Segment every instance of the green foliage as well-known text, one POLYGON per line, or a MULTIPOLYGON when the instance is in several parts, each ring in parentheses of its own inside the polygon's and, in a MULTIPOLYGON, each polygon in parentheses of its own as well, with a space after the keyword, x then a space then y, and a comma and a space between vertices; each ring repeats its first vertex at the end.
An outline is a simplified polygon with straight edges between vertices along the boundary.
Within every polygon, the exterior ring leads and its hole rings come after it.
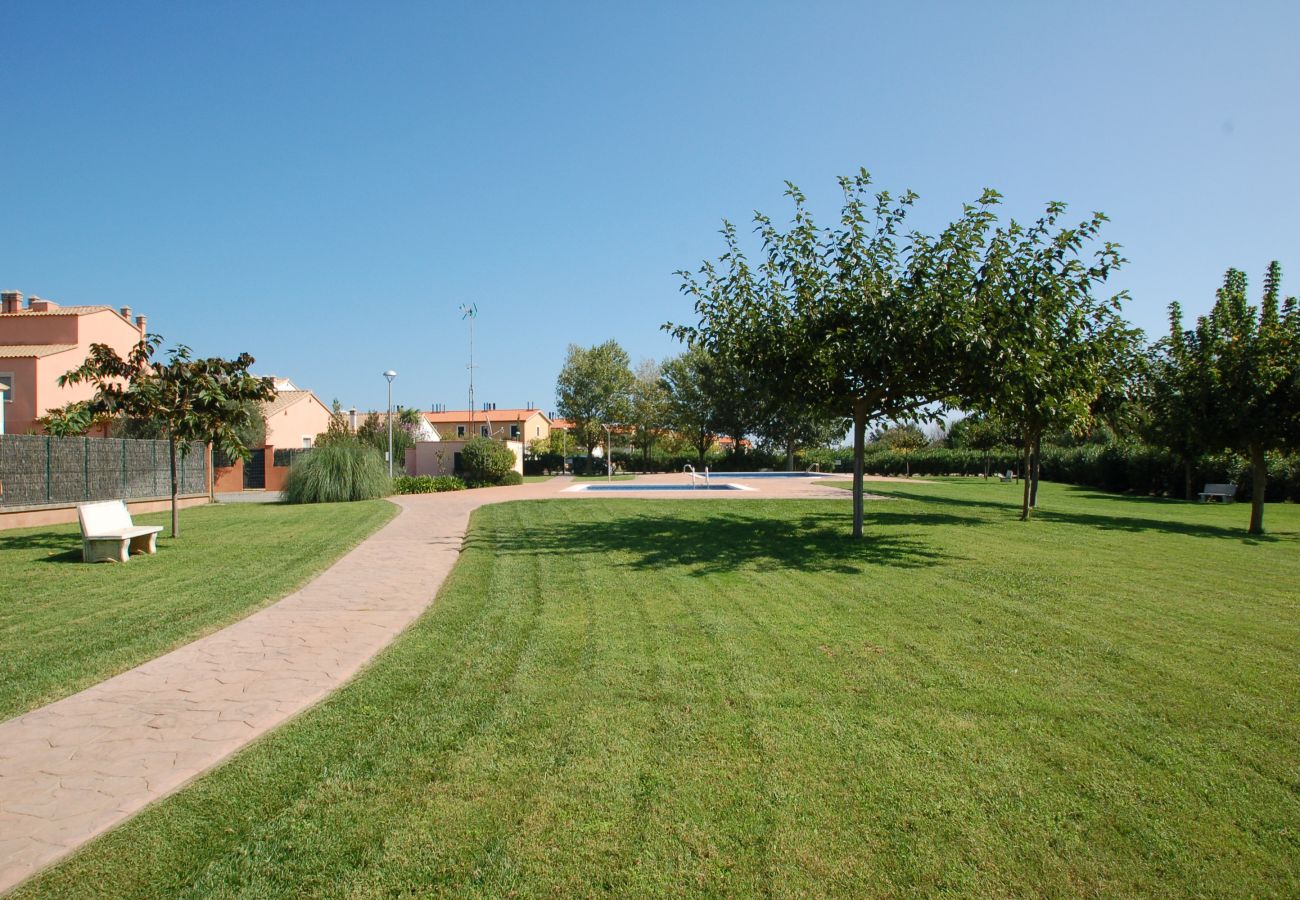
POLYGON ((88 403, 84 401, 73 401, 62 407, 48 411, 39 420, 46 434, 56 437, 68 437, 84 435, 94 423, 88 403))
POLYGON ((518 472, 511 470, 502 477, 499 484, 503 486, 515 486, 524 484, 524 477, 518 472))
POLYGON ((415 476, 400 475, 393 478, 393 494, 414 494, 431 493, 463 490, 467 486, 461 479, 451 475, 431 476, 427 475, 415 476))
POLYGON ((641 361, 634 373, 634 379, 629 398, 629 413, 628 424, 632 426, 631 440, 632 446, 640 451, 643 462, 647 462, 664 429, 668 414, 668 393, 662 377, 662 367, 650 359, 641 361))
MULTIPOLYGON (((375 412, 370 412, 362 423, 357 429, 355 439, 364 445, 369 446, 378 451, 382 459, 387 454, 389 445, 389 433, 385 417, 375 412)), ((400 410, 394 413, 392 434, 394 466, 399 469, 403 466, 407 450, 414 446, 415 441, 409 428, 400 418, 405 412, 400 410)), ((414 409, 415 414, 419 416, 419 411, 414 409)))
POLYGON ((393 489, 381 456, 371 447, 354 444, 332 444, 316 448, 310 453, 300 455, 289 470, 285 486, 286 500, 291 503, 318 503, 341 502, 373 499, 385 496, 393 489))
POLYGON ((665 393, 665 421, 667 426, 695 450, 700 463, 716 441, 714 406, 708 383, 709 358, 705 350, 692 344, 682 355, 666 361, 662 366, 662 377, 665 393))
POLYGON ((588 348, 570 345, 557 382, 557 413, 575 424, 571 437, 577 447, 585 447, 588 453, 601 442, 603 435, 602 425, 626 422, 630 415, 629 397, 635 381, 628 354, 613 340, 588 348))
POLYGON ((515 464, 515 453, 501 442, 479 436, 467 442, 461 452, 461 464, 467 481, 473 486, 499 485, 504 483, 508 473, 512 472, 515 464))
POLYGON ((316 436, 314 442, 316 448, 335 445, 348 445, 357 443, 358 437, 351 429, 349 420, 339 400, 335 398, 332 403, 330 417, 326 431, 316 436))
POLYGON ((1194 329, 1183 331, 1179 305, 1171 306, 1171 332, 1160 359, 1171 386, 1173 415, 1186 414, 1196 425, 1188 440, 1209 450, 1235 450, 1251 459, 1254 501, 1249 531, 1253 534, 1263 533, 1262 499, 1266 492, 1268 452, 1300 447, 1300 308, 1295 297, 1280 300, 1281 267, 1275 261, 1268 266, 1261 305, 1257 308, 1247 303, 1247 279, 1243 272, 1229 268, 1210 314, 1199 318, 1194 329))
POLYGON ((276 396, 272 379, 255 377, 248 371, 255 359, 246 352, 231 360, 216 357, 193 359, 187 346, 177 345, 166 362, 152 358, 162 342, 161 335, 145 335, 124 360, 108 345, 93 343, 86 361, 58 379, 60 386, 85 383, 95 386, 95 394, 88 406, 92 417, 120 417, 163 425, 171 450, 172 537, 179 537, 179 484, 176 472, 176 455, 187 453, 194 442, 211 443, 230 458, 247 458, 249 451, 239 435, 260 412, 260 404, 276 396))

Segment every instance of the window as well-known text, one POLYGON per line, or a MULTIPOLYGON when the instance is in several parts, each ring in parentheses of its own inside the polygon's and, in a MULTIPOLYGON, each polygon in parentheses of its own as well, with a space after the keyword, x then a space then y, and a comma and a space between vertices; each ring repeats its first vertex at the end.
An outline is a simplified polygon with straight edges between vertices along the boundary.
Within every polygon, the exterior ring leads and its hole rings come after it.
POLYGON ((456 431, 458 438, 464 438, 466 434, 466 427, 463 425, 458 425, 456 431))
POLYGON ((480 428, 480 433, 482 437, 489 437, 489 430, 487 425, 481 425, 480 428))
POLYGON ((519 436, 519 424, 512 424, 510 430, 510 435, 512 439, 517 439, 519 436))
POLYGON ((313 438, 310 436, 302 436, 302 449, 308 449, 312 448, 313 442, 313 438))
POLYGON ((3 397, 4 402, 13 402, 13 385, 14 377, 12 373, 0 373, 0 383, 7 389, 0 393, 0 397, 3 397))
POLYGON ((540 437, 540 426, 536 426, 535 429, 535 435, 536 437, 540 437))

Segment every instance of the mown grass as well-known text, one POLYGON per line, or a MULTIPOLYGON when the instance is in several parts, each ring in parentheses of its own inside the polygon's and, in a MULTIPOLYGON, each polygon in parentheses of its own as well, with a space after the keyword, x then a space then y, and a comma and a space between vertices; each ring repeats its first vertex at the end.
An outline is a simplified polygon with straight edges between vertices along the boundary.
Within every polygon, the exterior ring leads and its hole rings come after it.
POLYGON ((561 500, 493 505, 476 513, 463 557, 430 611, 356 680, 315 709, 21 889, 18 896, 82 896, 88 890, 123 896, 662 895, 1296 895, 1300 890, 1300 508, 1271 506, 1272 536, 1245 537, 1242 510, 1127 499, 1045 484, 1037 523, 1016 522, 1016 485, 964 484, 872 484, 894 499, 867 504, 867 540, 847 541, 848 501, 561 500))
MULTIPOLYGON (((70 694, 155 657, 236 620, 296 589, 389 519, 397 508, 383 500, 360 503, 293 507, 281 505, 236 504, 182 510, 182 537, 174 540, 160 534, 157 555, 133 558, 128 564, 86 564, 81 561, 81 542, 76 524, 0 532, 0 721, 70 694)), ((141 524, 165 524, 168 513, 138 516, 141 524)))

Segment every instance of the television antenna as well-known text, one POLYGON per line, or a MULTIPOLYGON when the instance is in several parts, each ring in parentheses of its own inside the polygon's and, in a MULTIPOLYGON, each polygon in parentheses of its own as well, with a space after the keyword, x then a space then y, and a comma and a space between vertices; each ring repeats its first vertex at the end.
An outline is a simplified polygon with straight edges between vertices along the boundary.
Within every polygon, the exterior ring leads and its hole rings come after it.
POLYGON ((474 418, 474 393, 473 372, 476 367, 473 361, 474 322, 478 314, 477 303, 466 303, 459 307, 463 320, 468 320, 469 326, 469 361, 467 367, 469 374, 468 400, 469 420, 472 426, 474 418))

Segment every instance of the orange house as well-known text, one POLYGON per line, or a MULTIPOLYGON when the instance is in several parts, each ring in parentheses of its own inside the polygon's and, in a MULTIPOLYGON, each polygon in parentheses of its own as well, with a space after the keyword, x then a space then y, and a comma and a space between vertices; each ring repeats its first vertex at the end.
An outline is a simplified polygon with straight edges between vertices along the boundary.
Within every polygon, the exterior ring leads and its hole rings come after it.
POLYGON ((60 306, 55 302, 32 296, 25 306, 20 291, 0 292, 0 376, 4 430, 13 434, 41 431, 39 419, 47 413, 70 402, 91 400, 95 388, 88 384, 60 387, 57 382, 58 377, 84 363, 92 343, 107 344, 124 358, 146 333, 145 316, 132 317, 129 306, 116 310, 106 306, 60 306))
POLYGON ((287 476, 291 454, 281 453, 278 460, 276 450, 289 451, 312 448, 316 437, 328 429, 332 412, 312 391, 300 389, 288 379, 275 378, 276 397, 263 405, 262 412, 266 425, 265 446, 252 449, 250 458, 245 462, 235 461, 233 465, 216 467, 215 488, 216 492, 236 492, 248 489, 282 490, 287 476))

